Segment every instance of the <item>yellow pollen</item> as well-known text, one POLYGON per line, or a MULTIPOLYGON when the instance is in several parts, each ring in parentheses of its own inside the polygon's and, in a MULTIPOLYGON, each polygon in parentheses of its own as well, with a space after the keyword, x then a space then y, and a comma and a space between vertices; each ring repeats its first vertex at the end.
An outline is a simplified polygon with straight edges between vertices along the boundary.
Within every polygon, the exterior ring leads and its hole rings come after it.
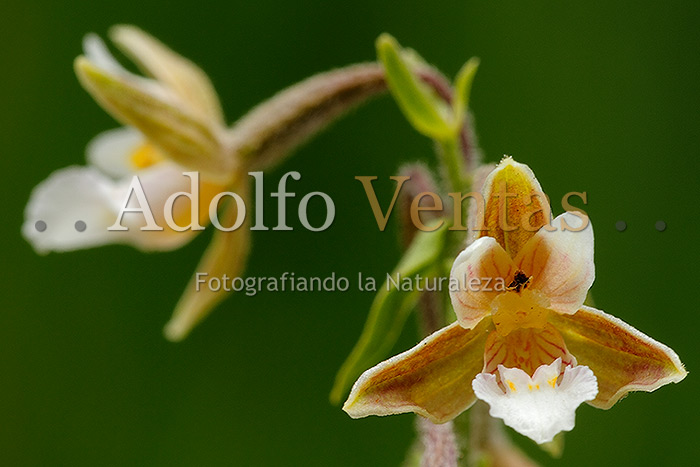
POLYGON ((164 159, 163 158, 156 148, 152 144, 144 143, 138 147, 131 153, 130 162, 133 167, 138 170, 147 168, 164 159))
POLYGON ((508 379, 507 383, 511 391, 512 392, 516 392, 516 388, 513 382, 509 380, 508 379))
POLYGON ((536 390, 539 390, 540 388, 539 384, 536 385, 536 390))
POLYGON ((548 379, 548 384, 553 388, 555 388, 556 382, 558 378, 559 377, 554 377, 549 380, 548 379))

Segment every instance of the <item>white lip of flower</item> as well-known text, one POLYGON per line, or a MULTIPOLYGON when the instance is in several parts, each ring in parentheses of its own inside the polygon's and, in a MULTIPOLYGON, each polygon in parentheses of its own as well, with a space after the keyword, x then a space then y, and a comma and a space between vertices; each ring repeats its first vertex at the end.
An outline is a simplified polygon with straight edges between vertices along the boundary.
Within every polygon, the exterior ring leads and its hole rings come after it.
MULTIPOLYGON (((175 192, 190 192, 191 180, 182 173, 188 170, 171 161, 150 143, 141 132, 129 125, 100 133, 88 145, 86 151, 88 167, 73 166, 56 171, 33 190, 26 208, 22 233, 38 253, 68 251, 110 244, 127 244, 145 251, 160 251, 178 248, 191 240, 195 231, 175 232, 167 228, 163 231, 141 231, 146 219, 140 214, 125 214, 122 223, 129 231, 107 231, 117 219, 129 193, 133 175, 137 175, 157 224, 164 227, 163 207, 167 198, 175 192), (75 227, 76 221, 84 221, 86 228, 79 232, 75 227), (35 226, 38 221, 44 222, 47 229, 39 231, 35 226)), ((88 34, 83 41, 84 55, 98 67, 114 75, 127 76, 162 101, 179 102, 179 98, 158 81, 133 74, 120 65, 110 53, 103 41, 95 34, 88 34)), ((197 110, 184 101, 179 104, 193 111, 197 110)), ((213 121, 211 126, 215 131, 219 126, 213 121)), ((136 206, 132 198, 128 206, 136 206)))
POLYGON ((551 441, 558 432, 572 430, 575 424, 575 410, 581 403, 595 399, 598 392, 597 380, 592 371, 586 366, 565 366, 563 372, 561 358, 548 365, 542 365, 535 371, 532 377, 519 368, 509 368, 499 365, 498 370, 500 380, 505 390, 498 384, 498 379, 495 374, 479 373, 473 381, 472 386, 476 396, 490 405, 490 416, 503 419, 505 424, 540 444, 551 441))
POLYGON ((490 405, 490 414, 539 443, 549 442, 559 432, 573 429, 576 409, 583 401, 599 409, 608 409, 630 391, 653 391, 666 384, 683 380, 687 373, 675 352, 622 321, 599 310, 582 305, 595 276, 592 226, 580 224, 586 219, 573 213, 560 215, 550 224, 555 230, 541 229, 530 234, 516 231, 510 234, 501 228, 503 203, 491 196, 502 188, 518 195, 505 218, 518 219, 531 208, 523 204, 538 198, 527 194, 541 193, 541 187, 528 167, 506 157, 484 183, 484 199, 491 200, 483 209, 484 226, 495 236, 483 236, 469 245, 456 259, 451 276, 459 278, 461 287, 456 293, 450 290, 457 321, 435 332, 412 348, 365 371, 355 383, 343 408, 353 418, 414 412, 436 423, 448 422, 467 410, 478 397, 490 405), (505 291, 470 289, 470 279, 486 277, 513 280, 505 291))
MULTIPOLYGON (((67 251, 110 244, 127 244, 146 251, 172 249, 181 246, 192 238, 194 232, 148 231, 138 230, 144 223, 144 216, 125 214, 122 224, 129 227, 129 231, 107 231, 115 222, 129 192, 132 176, 137 174, 157 223, 164 226, 162 207, 168 196, 179 191, 190 191, 190 179, 182 175, 182 168, 168 161, 162 161, 143 169, 138 169, 131 164, 130 158, 143 142, 143 137, 135 130, 128 127, 101 133, 88 146, 87 157, 91 165, 86 167, 74 166, 56 171, 33 190, 25 211, 25 220, 22 230, 23 234, 39 253, 54 251, 67 251), (36 221, 44 221, 47 226, 46 231, 39 232, 35 227, 36 221), (86 231, 77 231, 74 223, 78 221, 85 221, 86 231)), ((129 206, 134 206, 132 199, 129 206)))

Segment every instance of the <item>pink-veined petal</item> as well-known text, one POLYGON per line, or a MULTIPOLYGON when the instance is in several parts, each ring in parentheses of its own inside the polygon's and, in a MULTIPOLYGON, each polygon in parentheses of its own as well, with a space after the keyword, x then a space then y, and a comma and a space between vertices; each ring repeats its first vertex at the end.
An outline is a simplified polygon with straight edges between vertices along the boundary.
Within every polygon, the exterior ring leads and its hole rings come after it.
POLYGON ((490 304, 499 293, 495 284, 499 279, 504 284, 512 274, 513 268, 513 261, 493 237, 482 237, 477 240, 459 254, 454 263, 451 272, 451 279, 456 280, 459 285, 457 289, 451 287, 450 296, 459 323, 466 328, 473 328, 486 316, 490 314, 490 304))
POLYGON ((569 352, 562 336, 551 324, 547 324, 543 329, 525 328, 516 330, 503 337, 496 331, 491 332, 485 346, 484 357, 484 373, 494 373, 500 364, 509 368, 518 367, 529 375, 533 375, 536 370, 543 365, 548 365, 557 359, 562 360, 563 364, 571 366, 577 364, 576 360, 569 352))
POLYGON ((553 232, 543 228, 527 243, 515 260, 516 266, 527 275, 533 277, 530 287, 544 294, 550 302, 550 308, 560 313, 573 314, 581 307, 594 280, 595 272, 593 257, 593 246, 594 240, 592 227, 589 221, 566 211, 552 222, 553 232), (582 228, 582 222, 587 222, 585 228, 575 231, 570 229, 582 228))

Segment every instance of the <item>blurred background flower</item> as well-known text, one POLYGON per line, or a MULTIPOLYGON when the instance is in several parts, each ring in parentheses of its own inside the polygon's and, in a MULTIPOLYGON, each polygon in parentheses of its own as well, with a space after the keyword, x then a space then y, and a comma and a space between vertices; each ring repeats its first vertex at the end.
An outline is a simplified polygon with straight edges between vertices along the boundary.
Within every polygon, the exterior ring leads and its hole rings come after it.
MULTIPOLYGON (((700 63, 698 58, 700 4, 686 1, 584 4, 471 2, 452 0, 436 5, 410 0, 398 6, 363 0, 341 4, 306 0, 298 3, 174 2, 167 8, 150 0, 101 5, 81 0, 65 5, 39 0, 3 4, 2 127, 5 225, 2 230, 3 288, 0 322, 0 368, 4 376, 0 397, 0 461, 5 464, 148 465, 398 465, 413 435, 413 416, 354 421, 326 400, 336 371, 349 352, 365 320, 374 293, 301 293, 235 294, 182 344, 172 345, 159 336, 187 280, 181 271, 194 269, 213 232, 204 232, 175 255, 141 253, 122 245, 39 258, 18 233, 31 189, 56 169, 81 159, 87 137, 116 126, 109 116, 99 112, 74 77, 72 65, 86 31, 104 34, 109 26, 126 21, 142 27, 208 71, 227 115, 236 117, 279 90, 314 73, 375 57, 374 40, 386 30, 453 76, 468 57, 479 56, 481 63, 470 101, 485 161, 497 162, 505 152, 531 165, 554 202, 569 191, 588 191, 587 211, 596 227, 596 300, 620 317, 675 349, 692 373, 700 358, 695 335, 699 300, 691 294, 697 259, 697 149, 700 145, 700 63), (658 220, 667 224, 663 233, 654 228, 658 220), (617 231, 616 222, 625 221, 627 230, 617 231)), ((401 163, 433 159, 432 143, 411 129, 392 100, 385 96, 343 119, 266 176, 271 183, 288 170, 298 170, 303 178, 289 187, 299 192, 326 191, 337 205, 336 222, 326 231, 256 232, 248 274, 272 276, 290 270, 301 276, 336 274, 355 279, 358 271, 383 279, 399 259, 396 219, 380 233, 355 175, 395 176, 401 163)), ((567 437, 562 461, 555 461, 526 441, 521 446, 544 465, 685 465, 700 457, 696 439, 700 405, 692 377, 650 397, 633 394, 606 413, 583 406, 577 413, 577 430, 567 437), (657 426, 670 412, 680 414, 676 423, 657 426)), ((410 322, 394 351, 409 349, 416 341, 416 325, 410 322)), ((376 185, 380 201, 392 196, 392 184, 376 185)), ((276 200, 267 198, 266 212, 276 213, 276 200)))

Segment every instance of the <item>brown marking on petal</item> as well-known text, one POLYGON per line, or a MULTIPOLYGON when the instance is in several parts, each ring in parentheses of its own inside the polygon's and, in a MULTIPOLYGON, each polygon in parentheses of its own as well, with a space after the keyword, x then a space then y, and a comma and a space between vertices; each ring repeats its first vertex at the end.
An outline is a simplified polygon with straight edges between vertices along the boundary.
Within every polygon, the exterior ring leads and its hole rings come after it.
POLYGON ((561 358, 565 365, 569 365, 576 361, 569 353, 562 337, 552 325, 548 324, 543 329, 518 329, 504 336, 495 331, 489 335, 486 345, 487 350, 484 355, 484 372, 495 373, 499 364, 509 368, 519 368, 532 376, 537 368, 543 365, 548 365, 558 358, 561 358), (496 351, 488 351, 494 348, 496 346, 496 351))
POLYGON ((502 350, 504 351, 503 354, 499 360, 505 360, 507 355, 507 350, 503 342, 496 339, 489 339, 491 343, 488 348, 485 352, 485 367, 490 367, 492 362, 498 357, 502 350), (499 344, 495 351, 491 351, 496 344, 499 344))
POLYGON ((580 364, 590 367, 598 381, 599 392, 595 400, 589 403, 595 407, 607 409, 631 391, 651 391, 671 382, 680 382, 687 373, 675 352, 666 346, 654 340, 620 320, 599 310, 585 306, 573 315, 553 313, 550 320, 564 336, 567 346, 580 364))
POLYGON ((472 330, 467 330, 455 323, 429 336, 412 349, 384 362, 365 372, 355 384, 343 409, 354 418, 372 415, 384 415, 409 412, 414 412, 427 417, 438 424, 449 421, 468 408, 475 400, 471 384, 475 376, 481 371, 483 363, 483 352, 489 330, 493 328, 489 319, 485 319, 472 330))

